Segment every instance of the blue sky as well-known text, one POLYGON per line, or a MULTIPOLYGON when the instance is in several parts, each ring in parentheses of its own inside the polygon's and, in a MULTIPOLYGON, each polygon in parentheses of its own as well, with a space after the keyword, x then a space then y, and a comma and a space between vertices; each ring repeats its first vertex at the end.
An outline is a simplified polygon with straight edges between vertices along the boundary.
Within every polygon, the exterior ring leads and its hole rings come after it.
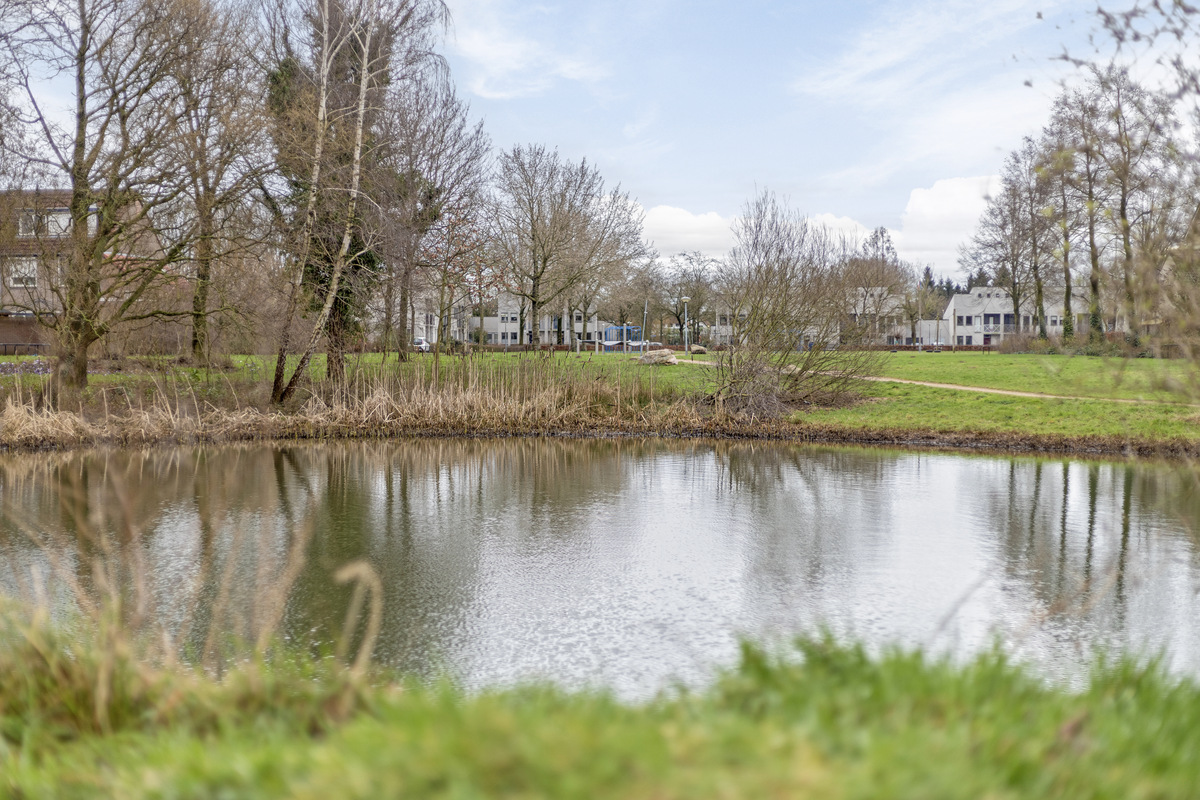
POLYGON ((558 147, 565 156, 593 160, 610 182, 620 182, 647 210, 647 235, 664 254, 693 248, 719 255, 729 246, 728 223, 757 188, 773 188, 806 214, 854 231, 883 225, 892 230, 902 256, 956 275, 956 250, 970 233, 1006 152, 1044 124, 1051 101, 1073 69, 1055 57, 1066 47, 1085 53, 1095 0, 950 0, 827 2, 685 2, 681 0, 590 0, 531 2, 516 0, 448 0, 455 20, 445 48, 457 85, 500 148, 535 141, 558 147))

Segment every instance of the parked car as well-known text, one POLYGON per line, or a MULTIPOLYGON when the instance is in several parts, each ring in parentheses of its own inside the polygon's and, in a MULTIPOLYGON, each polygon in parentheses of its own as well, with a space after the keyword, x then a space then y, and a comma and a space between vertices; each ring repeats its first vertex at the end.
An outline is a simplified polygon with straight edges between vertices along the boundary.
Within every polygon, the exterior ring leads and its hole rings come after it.
POLYGON ((420 352, 429 352, 431 348, 430 343, 423 337, 415 337, 413 345, 414 349, 420 352))

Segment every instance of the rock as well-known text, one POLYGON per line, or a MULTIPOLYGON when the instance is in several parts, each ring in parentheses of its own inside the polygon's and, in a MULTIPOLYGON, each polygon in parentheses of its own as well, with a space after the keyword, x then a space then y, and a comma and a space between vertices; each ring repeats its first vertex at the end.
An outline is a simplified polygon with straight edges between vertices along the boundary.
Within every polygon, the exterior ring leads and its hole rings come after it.
POLYGON ((707 354, 708 350, 704 346, 696 345, 691 345, 691 354, 707 354))
POLYGON ((639 363, 650 365, 676 365, 678 362, 673 352, 666 349, 648 351, 638 359, 639 363))

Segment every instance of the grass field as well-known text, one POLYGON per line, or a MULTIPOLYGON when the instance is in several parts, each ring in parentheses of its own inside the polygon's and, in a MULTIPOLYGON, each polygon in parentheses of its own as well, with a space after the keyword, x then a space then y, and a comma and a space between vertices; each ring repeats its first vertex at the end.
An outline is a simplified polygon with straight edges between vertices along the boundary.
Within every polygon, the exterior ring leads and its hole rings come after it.
POLYGON ((994 654, 957 666, 905 652, 869 657, 860 649, 813 639, 782 659, 747 648, 741 664, 708 689, 629 706, 601 693, 570 693, 542 686, 465 695, 449 686, 357 682, 327 665, 244 666, 220 683, 115 664, 115 676, 125 692, 106 699, 107 727, 92 724, 93 698, 82 691, 76 718, 63 710, 65 687, 8 678, 3 688, 26 690, 22 698, 0 697, 0 792, 13 797, 230 798, 534 798, 958 798, 1191 798, 1200 782, 1200 687, 1126 660, 1097 670, 1078 693, 1048 686, 994 654))
POLYGON ((1154 359, 1118 359, 1081 356, 1003 354, 979 352, 956 353, 946 350, 941 353, 925 352, 907 352, 892 354, 883 362, 880 375, 902 379, 1062 395, 1105 398, 1141 399, 1182 402, 1200 402, 1200 372, 1190 362, 1154 359))
POLYGON ((1160 403, 1134 404, 1100 400, 1066 400, 1031 398, 968 392, 905 384, 865 383, 860 388, 864 401, 847 408, 815 408, 792 415, 793 421, 827 424, 857 430, 880 429, 1027 434, 1072 437, 1111 437, 1136 440, 1200 440, 1200 407, 1160 403))

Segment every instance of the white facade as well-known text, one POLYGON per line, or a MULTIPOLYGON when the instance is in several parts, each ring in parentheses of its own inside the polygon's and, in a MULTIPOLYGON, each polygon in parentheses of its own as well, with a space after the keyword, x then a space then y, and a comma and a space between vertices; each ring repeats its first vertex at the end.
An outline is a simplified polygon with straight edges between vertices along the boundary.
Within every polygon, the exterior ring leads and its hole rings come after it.
MULTIPOLYGON (((531 343, 532 321, 526 312, 524 335, 521 330, 521 308, 519 299, 502 293, 497 302, 497 315, 484 317, 483 326, 487 344, 513 346, 531 343)), ((563 309, 542 309, 548 313, 542 314, 538 325, 537 343, 552 344, 557 343, 559 317, 566 313, 563 309)), ((570 345, 584 338, 585 319, 582 311, 569 312, 572 317, 564 327, 564 343, 570 345)), ((586 319, 587 339, 595 339, 602 331, 602 325, 594 311, 586 319)), ((475 331, 479 326, 479 317, 471 317, 466 321, 467 331, 475 331)))
MULTIPOLYGON (((1007 291, 994 287, 975 287, 970 292, 953 295, 942 317, 949 329, 948 345, 966 346, 970 345, 995 346, 1006 336, 1021 334, 1036 334, 1038 329, 1035 311, 1031 300, 1025 301, 1020 316, 1014 315, 1011 297, 1007 291)), ((1060 337, 1063 331, 1062 298, 1047 297, 1044 302, 1046 311, 1047 335, 1060 337)), ((1086 301, 1077 295, 1072 297, 1075 331, 1087 330, 1088 314, 1086 301)))

